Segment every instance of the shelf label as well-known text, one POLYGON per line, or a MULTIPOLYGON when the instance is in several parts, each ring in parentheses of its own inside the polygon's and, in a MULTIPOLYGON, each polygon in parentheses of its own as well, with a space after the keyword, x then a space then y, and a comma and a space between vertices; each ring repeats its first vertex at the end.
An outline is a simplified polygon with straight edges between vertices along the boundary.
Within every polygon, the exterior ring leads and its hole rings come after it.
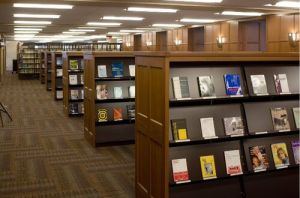
POLYGON ((192 98, 177 98, 176 100, 180 101, 185 100, 192 100, 192 98))
POLYGON ((213 176, 215 177, 211 177, 203 178, 203 180, 218 179, 217 178, 217 176, 213 176))
POLYGON ((232 98, 237 97, 244 97, 244 95, 231 95, 228 97, 234 97, 232 98))
POLYGON ((175 140, 175 143, 188 142, 192 141, 190 139, 186 139, 184 140, 175 140))
POLYGON ((267 134, 269 132, 265 131, 261 131, 263 132, 255 132, 255 135, 267 134))
POLYGON ((269 96, 269 93, 264 93, 266 94, 256 94, 256 96, 269 96))
POLYGON ((220 137, 216 136, 213 136, 209 137, 204 137, 202 138, 206 140, 213 139, 218 139, 220 137))
POLYGON ((230 176, 234 176, 241 175, 244 173, 242 172, 238 173, 230 174, 230 176))
POLYGON ((192 180, 188 180, 184 181, 174 182, 177 184, 190 183, 191 181, 192 180))
POLYGON ((285 93, 280 93, 280 95, 289 95, 293 93, 290 92, 283 92, 285 93))
POLYGON ((233 135, 230 135, 230 137, 240 137, 245 135, 243 134, 237 134, 233 135))
POLYGON ((216 99, 218 97, 214 96, 211 96, 207 97, 202 97, 202 99, 216 99))
POLYGON ((288 165, 285 165, 281 166, 277 166, 276 169, 281 169, 288 168, 288 165))
POLYGON ((262 172, 266 171, 268 169, 257 169, 259 170, 254 170, 255 173, 262 172))
POLYGON ((289 132, 291 130, 286 129, 284 130, 280 130, 277 132, 289 132))

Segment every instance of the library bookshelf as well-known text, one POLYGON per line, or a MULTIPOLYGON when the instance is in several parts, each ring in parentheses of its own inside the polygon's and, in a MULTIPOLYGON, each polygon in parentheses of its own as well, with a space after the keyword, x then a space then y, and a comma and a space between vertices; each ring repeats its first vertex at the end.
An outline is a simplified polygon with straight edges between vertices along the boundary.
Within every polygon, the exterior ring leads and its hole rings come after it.
POLYGON ((51 91, 52 89, 52 82, 51 84, 52 78, 52 74, 51 76, 52 70, 52 55, 50 51, 45 51, 44 54, 45 54, 44 58, 46 59, 44 59, 45 65, 45 86, 47 91, 51 91))
POLYGON ((62 57, 62 52, 56 51, 58 52, 52 52, 51 55, 51 87, 53 95, 55 100, 62 100, 63 98, 63 84, 62 80, 63 80, 62 72, 63 68, 62 57))

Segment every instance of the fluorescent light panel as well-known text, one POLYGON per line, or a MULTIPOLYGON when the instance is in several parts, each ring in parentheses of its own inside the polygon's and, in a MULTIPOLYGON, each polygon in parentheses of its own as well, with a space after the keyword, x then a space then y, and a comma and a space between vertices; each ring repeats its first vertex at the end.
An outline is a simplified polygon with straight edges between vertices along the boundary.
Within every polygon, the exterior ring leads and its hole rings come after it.
POLYGON ((62 33, 65 34, 83 34, 87 33, 83 31, 79 32, 73 32, 69 31, 71 32, 66 31, 62 33))
POLYGON ((265 13, 253 12, 245 12, 229 11, 224 11, 220 14, 223 15, 238 16, 261 16, 265 13))
POLYGON ((273 6, 277 7, 292 8, 296 8, 294 9, 300 8, 300 2, 298 1, 281 1, 277 2, 275 5, 269 4, 264 5, 266 6, 273 6))
POLYGON ((127 35, 130 33, 122 32, 109 32, 106 34, 111 35, 127 35))
POLYGON ((60 15, 54 15, 38 14, 14 14, 14 17, 17 18, 50 18, 55 19, 60 18, 60 15))
POLYGON ((194 23, 211 23, 216 22, 216 20, 210 19, 197 19, 187 18, 183 18, 179 20, 181 21, 179 22, 186 22, 191 23, 189 22, 194 23))
POLYGON ((159 8, 155 8, 139 7, 129 7, 128 6, 127 11, 140 12, 152 12, 167 13, 175 13, 179 10, 175 9, 159 8))
POLYGON ((48 25, 52 23, 51 21, 14 21, 15 24, 37 24, 48 25))
POLYGON ((69 29, 70 32, 93 32, 96 30, 90 29, 69 29))
POLYGON ((72 9, 73 7, 73 5, 59 4, 41 4, 25 3, 15 3, 14 2, 13 7, 24 8, 33 8, 50 9, 72 9))
POLYGON ((47 26, 42 26, 28 25, 29 26, 26 25, 22 26, 24 25, 16 25, 13 27, 18 28, 44 28, 47 26))
POLYGON ((99 22, 88 22, 87 25, 102 26, 119 26, 122 24, 120 23, 113 23, 99 22))
POLYGON ((120 32, 131 33, 142 33, 146 31, 142 30, 120 30, 120 32))
POLYGON ((36 34, 40 32, 38 31, 14 31, 15 34, 21 33, 22 34, 36 34))
POLYGON ((184 25, 178 24, 154 24, 151 26, 156 27, 160 27, 175 28, 181 27, 184 25))
POLYGON ((114 16, 105 16, 101 19, 106 20, 118 20, 133 21, 141 21, 145 18, 139 17, 132 17, 118 16, 120 17, 114 16))
POLYGON ((167 1, 182 2, 186 2, 201 3, 220 3, 224 0, 164 0, 167 1))
POLYGON ((15 31, 40 31, 43 29, 39 28, 14 28, 15 31))

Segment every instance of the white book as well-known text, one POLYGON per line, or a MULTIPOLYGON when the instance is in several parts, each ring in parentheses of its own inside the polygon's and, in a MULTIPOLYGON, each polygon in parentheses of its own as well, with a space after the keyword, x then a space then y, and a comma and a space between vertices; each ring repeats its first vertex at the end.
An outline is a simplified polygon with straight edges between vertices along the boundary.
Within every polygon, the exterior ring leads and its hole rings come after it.
POLYGON ((129 86, 129 91, 128 89, 129 93, 129 97, 131 98, 135 98, 135 86, 129 86))
POLYGON ((56 92, 56 98, 58 99, 62 99, 63 97, 63 91, 59 90, 57 91, 56 92))
POLYGON ((254 94, 259 95, 267 95, 268 93, 265 77, 264 75, 252 75, 250 76, 251 80, 254 94))
POLYGON ((129 65, 129 72, 130 76, 133 76, 134 78, 135 74, 135 65, 129 65))
POLYGON ((181 91, 180 82, 180 78, 178 77, 173 77, 172 80, 173 86, 174 96, 176 99, 181 98, 182 98, 181 91))
POLYGON ((274 75, 274 78, 276 91, 278 94, 285 93, 290 93, 290 92, 289 88, 286 74, 276 74, 278 75, 274 75))
POLYGON ((98 75, 99 79, 101 77, 107 77, 107 74, 106 65, 98 65, 97 67, 98 71, 98 75))
POLYGON ((81 99, 84 99, 84 89, 81 89, 81 99))
POLYGON ((183 159, 173 159, 172 162, 173 176, 174 182, 178 183, 186 181, 190 181, 189 178, 188 170, 187 166, 187 162, 186 158, 181 158, 183 159))
POLYGON ((114 98, 123 98, 122 87, 114 87, 114 98))
POLYGON ((63 76, 63 69, 57 69, 56 72, 57 73, 56 76, 59 77, 63 76))
POLYGON ((214 125, 214 121, 212 117, 208 117, 210 118, 200 118, 200 121, 202 133, 203 138, 212 138, 216 137, 214 125))
POLYGON ((77 85, 78 83, 77 79, 77 75, 69 75, 69 84, 72 85, 77 85))
POLYGON ((79 99, 79 92, 78 91, 80 90, 71 90, 70 92, 70 96, 72 100, 76 100, 79 99))
POLYGON ((228 151, 224 151, 224 152, 226 167, 227 174, 231 175, 235 175, 242 174, 242 168, 240 158, 240 151, 238 150, 232 150, 228 151))

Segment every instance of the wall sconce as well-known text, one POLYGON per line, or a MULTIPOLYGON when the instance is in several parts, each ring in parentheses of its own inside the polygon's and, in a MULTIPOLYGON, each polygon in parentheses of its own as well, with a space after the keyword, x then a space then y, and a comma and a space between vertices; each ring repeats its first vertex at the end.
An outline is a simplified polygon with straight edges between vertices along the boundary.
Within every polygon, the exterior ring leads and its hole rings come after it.
POLYGON ((216 38, 217 44, 217 46, 220 48, 222 48, 224 43, 225 43, 225 38, 221 36, 219 36, 216 38))
POLYGON ((183 44, 182 43, 182 40, 176 39, 175 38, 174 42, 176 46, 179 45, 183 44))
POLYGON ((147 41, 146 44, 148 46, 152 46, 152 41, 147 41))
POLYGON ((131 47, 131 43, 129 42, 127 42, 126 45, 126 47, 131 47))
POLYGON ((288 39, 291 46, 292 47, 296 47, 296 46, 298 39, 298 33, 296 32, 291 33, 293 32, 289 33, 288 34, 288 39))

